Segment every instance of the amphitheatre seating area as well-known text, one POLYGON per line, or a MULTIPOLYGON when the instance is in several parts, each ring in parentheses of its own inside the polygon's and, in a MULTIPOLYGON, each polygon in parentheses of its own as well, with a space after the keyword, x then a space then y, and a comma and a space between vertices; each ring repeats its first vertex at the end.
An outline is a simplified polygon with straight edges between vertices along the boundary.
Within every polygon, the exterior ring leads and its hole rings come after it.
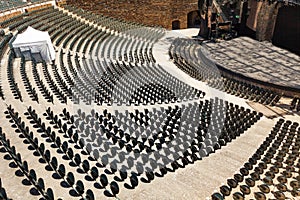
POLYGON ((1 10, 8 10, 15 7, 18 7, 26 5, 26 2, 24 2, 20 0, 10 0, 8 1, 0 1, 0 6, 1 10))
MULTIPOLYGON (((167 35, 167 31, 159 27, 151 27, 98 15, 69 6, 62 7, 49 7, 27 12, 1 22, 1 27, 7 29, 0 37, 0 108, 0 199, 84 199, 89 200, 114 198, 125 199, 127 194, 134 194, 148 187, 157 191, 161 188, 155 183, 167 177, 180 176, 181 172, 187 171, 213 155, 220 156, 233 144, 243 141, 243 136, 251 134, 256 137, 254 127, 264 121, 275 124, 271 133, 261 131, 266 139, 257 150, 253 144, 246 147, 256 151, 239 173, 230 178, 227 185, 216 184, 217 192, 209 191, 202 192, 208 197, 214 199, 227 199, 248 197, 278 197, 276 195, 299 196, 299 123, 281 119, 269 120, 262 113, 247 106, 245 99, 263 104, 275 106, 281 96, 274 92, 222 75, 200 47, 187 39, 175 39, 164 52, 170 56, 169 65, 194 78, 223 93, 235 97, 235 102, 216 96, 210 96, 205 88, 193 86, 169 70, 154 53, 157 43, 167 35), (9 41, 29 26, 49 33, 56 52, 56 59, 50 63, 27 60, 23 57, 17 59, 9 46, 9 41), (285 186, 289 187, 285 192, 273 188, 285 186), (260 187, 271 188, 269 193, 261 191, 260 187), (278 184, 275 180, 285 178, 287 182, 278 184)), ((297 109, 299 104, 297 98, 292 105, 293 109, 297 109)), ((171 187, 176 181, 164 183, 171 187)), ((195 177, 200 184, 201 177, 195 177)))
POLYGON ((170 47, 169 52, 170 57, 178 68, 179 68, 188 74, 192 77, 198 80, 207 82, 208 85, 214 88, 216 88, 230 94, 253 101, 268 105, 275 105, 280 99, 281 95, 277 93, 270 90, 259 87, 250 83, 244 82, 228 76, 222 73, 216 65, 211 60, 207 59, 207 51, 203 50, 203 48, 196 43, 191 40, 178 38, 174 41, 170 47))
POLYGON ((233 177, 227 179, 227 184, 220 186, 220 192, 212 194, 212 199, 222 199, 226 197, 226 199, 241 199, 245 198, 254 199, 280 199, 293 199, 300 195, 299 192, 299 182, 300 178, 299 173, 300 162, 299 158, 300 140, 299 135, 300 131, 298 122, 292 122, 288 120, 279 119, 267 137, 257 150, 239 170, 233 177))
POLYGON ((0 11, 10 10, 23 7, 29 5, 33 3, 40 3, 48 1, 49 0, 32 0, 25 2, 27 1, 19 0, 1 0, 0 3, 0 11))

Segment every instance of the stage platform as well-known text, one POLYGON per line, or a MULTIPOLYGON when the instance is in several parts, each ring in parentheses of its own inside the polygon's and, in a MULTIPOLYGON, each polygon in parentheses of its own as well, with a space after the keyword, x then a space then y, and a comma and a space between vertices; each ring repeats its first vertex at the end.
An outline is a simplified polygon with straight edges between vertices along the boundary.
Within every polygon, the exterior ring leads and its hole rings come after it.
POLYGON ((274 88, 278 92, 283 93, 286 95, 300 95, 300 58, 299 56, 288 51, 275 46, 269 42, 260 42, 247 37, 240 37, 235 39, 227 41, 223 41, 216 43, 206 43, 205 45, 210 53, 210 57, 218 64, 219 68, 229 73, 236 75, 241 79, 245 78, 253 82, 257 81, 258 84, 264 85, 270 88, 274 88))

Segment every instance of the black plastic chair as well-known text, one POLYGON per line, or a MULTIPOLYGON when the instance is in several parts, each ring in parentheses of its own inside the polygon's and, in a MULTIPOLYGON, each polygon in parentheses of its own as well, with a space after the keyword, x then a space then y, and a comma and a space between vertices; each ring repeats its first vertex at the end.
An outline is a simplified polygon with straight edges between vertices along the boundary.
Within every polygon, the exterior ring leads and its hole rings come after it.
POLYGON ((118 184, 114 181, 113 180, 110 184, 110 188, 112 192, 112 193, 115 197, 119 192, 119 188, 118 184))
POLYGON ((94 194, 92 190, 88 189, 86 192, 85 200, 94 200, 95 199, 94 194))
POLYGON ((84 185, 82 181, 80 180, 78 180, 75 185, 76 185, 75 188, 76 192, 81 196, 84 192, 84 185))
POLYGON ((103 188, 105 188, 108 184, 108 180, 106 175, 105 174, 101 174, 100 177, 100 182, 103 188))
POLYGON ((68 184, 72 187, 75 183, 75 179, 73 173, 72 172, 68 172, 68 174, 66 176, 66 180, 68 184))

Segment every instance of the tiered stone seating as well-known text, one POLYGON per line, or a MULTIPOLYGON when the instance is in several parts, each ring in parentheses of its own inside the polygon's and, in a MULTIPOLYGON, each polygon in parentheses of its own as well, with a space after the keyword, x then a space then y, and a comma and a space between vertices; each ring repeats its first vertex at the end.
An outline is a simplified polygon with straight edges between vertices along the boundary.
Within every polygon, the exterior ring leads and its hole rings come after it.
MULTIPOLYGON (((166 32, 160 28, 148 27, 92 14, 72 7, 58 8, 51 7, 29 12, 13 19, 4 22, 2 26, 10 28, 0 39, 1 60, 5 64, 0 66, 2 93, 0 119, 0 154, 12 162, 0 162, 1 167, 5 165, 7 169, 13 166, 13 174, 20 175, 21 179, 16 177, 11 180, 6 176, 2 178, 4 171, 0 170, 2 182, 15 181, 15 185, 10 188, 0 189, 0 195, 15 199, 23 198, 13 191, 19 188, 25 193, 24 198, 33 199, 95 199, 120 198, 123 192, 133 191, 148 183, 154 184, 159 178, 177 174, 186 167, 190 167, 236 142, 263 118, 262 114, 245 107, 220 98, 208 98, 205 91, 191 86, 165 69, 153 56, 153 46, 166 32), (15 58, 13 52, 7 48, 8 41, 15 33, 23 31, 28 25, 49 33, 57 53, 55 61, 48 63, 31 60, 27 61, 23 58, 15 58)), ((178 54, 179 49, 170 52, 173 58, 177 58, 179 65, 190 74, 197 76, 192 66, 185 62, 190 60, 194 62, 196 47, 186 48, 182 55, 178 54)), ((216 77, 214 72, 205 64, 202 69, 207 70, 198 76, 203 80, 216 77)))

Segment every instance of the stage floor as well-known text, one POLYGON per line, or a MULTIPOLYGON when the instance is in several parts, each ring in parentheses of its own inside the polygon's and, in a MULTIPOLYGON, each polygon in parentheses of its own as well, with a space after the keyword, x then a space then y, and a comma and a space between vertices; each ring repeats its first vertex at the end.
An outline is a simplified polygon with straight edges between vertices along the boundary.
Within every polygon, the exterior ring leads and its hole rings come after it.
POLYGON ((223 41, 218 43, 206 43, 208 49, 210 53, 210 57, 217 63, 223 67, 231 71, 242 75, 251 78, 268 83, 274 84, 280 86, 288 87, 293 89, 300 90, 300 57, 297 55, 273 45, 269 42, 260 42, 247 37, 240 37, 235 39, 227 41, 223 41))

